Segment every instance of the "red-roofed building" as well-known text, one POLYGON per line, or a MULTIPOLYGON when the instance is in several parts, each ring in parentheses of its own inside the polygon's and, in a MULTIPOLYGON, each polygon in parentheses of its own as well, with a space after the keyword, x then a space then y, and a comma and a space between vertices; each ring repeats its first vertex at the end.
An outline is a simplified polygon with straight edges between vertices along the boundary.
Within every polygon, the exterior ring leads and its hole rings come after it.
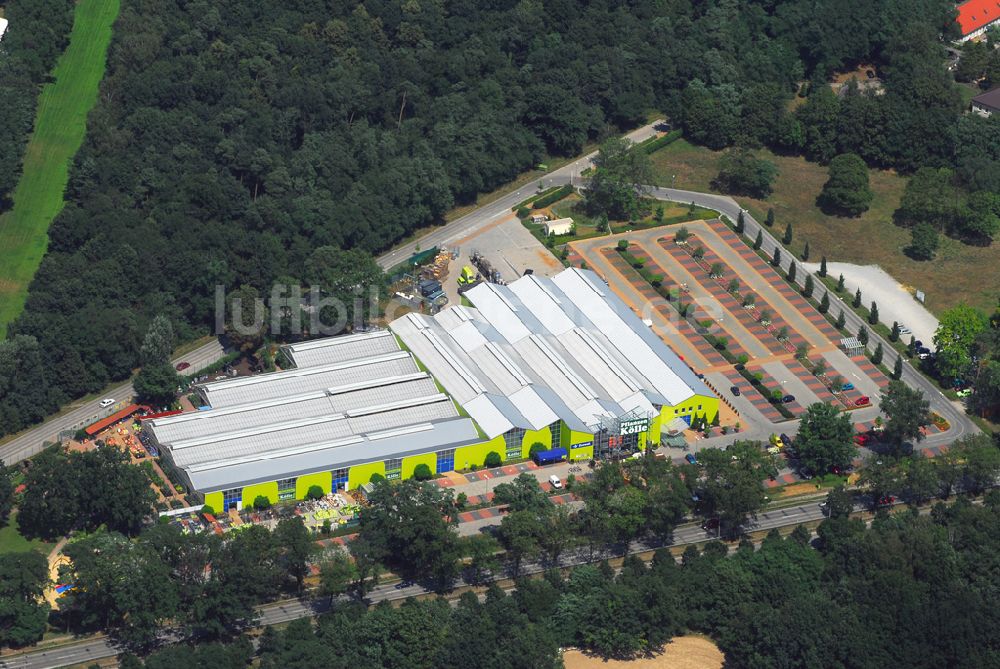
POLYGON ((963 42, 980 37, 991 27, 1000 21, 1000 0, 969 0, 957 6, 959 14, 957 19, 962 35, 959 41, 963 42))

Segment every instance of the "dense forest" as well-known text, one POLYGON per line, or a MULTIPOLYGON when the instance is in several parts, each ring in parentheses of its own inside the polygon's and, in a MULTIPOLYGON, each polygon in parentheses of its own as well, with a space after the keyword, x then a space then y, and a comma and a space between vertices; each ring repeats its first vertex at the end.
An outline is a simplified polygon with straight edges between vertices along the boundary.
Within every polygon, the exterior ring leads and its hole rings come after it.
MULTIPOLYGON (((0 434, 31 424, 67 400, 126 377, 137 366, 143 334, 156 314, 167 315, 181 341, 207 331, 213 322, 214 288, 248 286, 266 293, 273 282, 300 283, 316 249, 327 246, 377 253, 418 227, 439 221, 448 208, 503 183, 548 155, 575 154, 586 142, 638 124, 657 109, 682 124, 693 140, 715 145, 767 143, 823 160, 850 147, 870 162, 907 168, 954 165, 958 133, 994 129, 998 122, 959 121, 958 97, 944 70, 940 34, 951 29, 955 9, 948 0, 859 0, 821 5, 805 0, 713 0, 705 2, 526 0, 435 2, 414 0, 282 1, 124 0, 99 100, 71 173, 66 207, 50 229, 50 248, 30 288, 25 310, 0 346, 0 434), (833 102, 822 83, 834 70, 864 62, 885 73, 888 92, 881 98, 858 95, 833 102), (802 80, 815 82, 801 112, 785 112, 802 80), (822 148, 848 137, 859 146, 822 148)), ((974 173, 992 179, 1000 146, 984 134, 974 173)))
POLYGON ((10 22, 6 33, 0 41, 0 212, 9 207, 11 197, 20 175, 23 152, 33 125, 37 100, 41 84, 46 81, 53 66, 67 44, 73 21, 73 3, 69 0, 11 0, 4 5, 4 15, 10 22))
MULTIPOLYGON (((961 499, 951 506, 938 505, 927 515, 912 513, 877 517, 870 528, 835 511, 820 527, 811 547, 809 532, 800 527, 785 539, 773 531, 756 550, 747 540, 729 557, 725 543, 711 542, 700 551, 689 546, 680 564, 664 549, 648 564, 630 556, 617 574, 607 563, 577 567, 567 577, 551 571, 542 579, 521 580, 510 595, 492 585, 481 603, 472 592, 464 594, 454 608, 443 601, 410 601, 396 609, 386 604, 367 610, 361 604, 341 603, 315 623, 300 619, 281 631, 268 627, 259 643, 259 666, 264 668, 311 669, 318 667, 362 669, 476 668, 491 669, 537 669, 562 667, 558 648, 574 645, 609 657, 630 657, 654 650, 674 636, 693 630, 711 635, 725 653, 728 667, 753 668, 976 668, 1000 666, 1000 620, 995 600, 1000 581, 996 558, 1000 550, 1000 499, 993 492, 983 507, 961 499)), ((144 663, 148 669, 182 666, 210 669, 243 669, 255 652, 243 638, 236 643, 170 647, 152 654, 144 663)), ((120 666, 134 669, 144 664, 128 655, 120 666)))

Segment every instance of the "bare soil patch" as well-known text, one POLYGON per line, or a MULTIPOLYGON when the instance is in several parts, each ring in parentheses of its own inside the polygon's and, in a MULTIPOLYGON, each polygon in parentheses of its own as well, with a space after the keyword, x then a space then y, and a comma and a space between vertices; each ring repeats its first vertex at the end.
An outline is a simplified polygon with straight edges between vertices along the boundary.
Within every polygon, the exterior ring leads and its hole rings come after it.
POLYGON ((650 657, 644 657, 631 660, 606 660, 596 656, 588 655, 577 649, 567 650, 563 656, 566 669, 722 669, 726 657, 709 638, 691 635, 676 638, 664 647, 663 652, 650 657))

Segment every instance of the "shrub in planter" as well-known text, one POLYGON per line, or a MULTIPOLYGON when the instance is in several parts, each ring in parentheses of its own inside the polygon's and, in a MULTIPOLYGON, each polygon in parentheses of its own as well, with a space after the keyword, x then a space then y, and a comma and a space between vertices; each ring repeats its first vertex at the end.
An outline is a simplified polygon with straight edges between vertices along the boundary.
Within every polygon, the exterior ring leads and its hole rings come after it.
POLYGON ((215 509, 209 505, 205 505, 201 508, 200 512, 202 516, 209 515, 215 515, 215 509))
POLYGON ((268 509, 273 505, 268 497, 260 495, 254 499, 253 506, 255 510, 259 511, 263 511, 268 509))
POLYGON ((484 466, 488 468, 495 468, 501 466, 502 462, 501 456, 495 451, 490 451, 486 456, 484 462, 484 466))
POLYGON ((425 463, 420 463, 414 468, 413 477, 419 481, 426 481, 433 478, 433 473, 429 466, 425 463))
POLYGON ((537 453, 547 450, 545 446, 540 442, 535 442, 530 446, 529 451, 529 457, 534 458, 537 453))
POLYGON ((324 492, 321 486, 317 485, 313 485, 308 488, 306 495, 307 499, 315 500, 319 500, 324 496, 324 492))

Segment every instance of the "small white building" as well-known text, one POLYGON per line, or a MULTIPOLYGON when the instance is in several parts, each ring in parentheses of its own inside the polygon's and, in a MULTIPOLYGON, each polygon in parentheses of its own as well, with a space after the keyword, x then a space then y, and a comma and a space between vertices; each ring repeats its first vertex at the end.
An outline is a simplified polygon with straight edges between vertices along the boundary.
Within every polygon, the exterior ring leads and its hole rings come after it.
POLYGON ((548 221, 548 216, 544 214, 532 214, 530 218, 532 224, 540 224, 548 221))
POLYGON ((987 118, 995 113, 1000 112, 1000 87, 973 97, 971 101, 971 108, 973 112, 987 118))
POLYGON ((571 233, 574 225, 574 222, 572 218, 563 218, 545 222, 544 229, 546 235, 566 235, 571 233))
POLYGON ((0 17, 0 39, 1 41, 7 29, 9 23, 7 19, 0 17))

